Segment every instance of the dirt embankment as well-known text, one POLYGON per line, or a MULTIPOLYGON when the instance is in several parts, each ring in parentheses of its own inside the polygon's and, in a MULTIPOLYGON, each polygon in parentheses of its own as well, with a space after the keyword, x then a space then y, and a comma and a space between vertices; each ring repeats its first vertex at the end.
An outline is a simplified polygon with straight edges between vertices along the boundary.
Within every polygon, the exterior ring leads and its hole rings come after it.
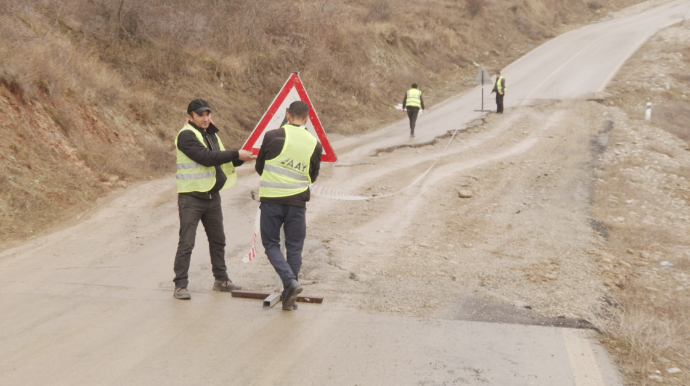
POLYGON ((2 120, 0 142, 0 240, 29 236, 57 219, 81 213, 114 187, 172 170, 172 140, 184 118, 184 108, 190 99, 202 96, 210 101, 224 141, 231 146, 239 146, 291 71, 300 71, 328 131, 353 135, 400 117, 391 107, 399 102, 405 89, 415 80, 422 88, 429 106, 471 85, 479 64, 499 69, 549 38, 565 30, 599 18, 639 0, 591 1, 521 0, 402 3, 396 0, 372 0, 345 2, 205 1, 190 9, 187 1, 71 1, 34 0, 0 3, 0 112, 2 120))
POLYGON ((627 373, 629 383, 635 385, 660 384, 685 385, 690 384, 690 262, 690 131, 687 123, 690 116, 690 92, 686 89, 690 70, 690 27, 687 22, 659 32, 627 62, 603 96, 603 104, 608 105, 617 118, 610 136, 608 149, 599 157, 596 171, 597 179, 592 211, 607 230, 608 238, 605 249, 615 258, 602 262, 602 270, 618 278, 611 285, 621 307, 618 323, 610 330, 610 346, 619 359, 621 368, 627 373), (647 101, 652 103, 651 121, 644 120, 647 101))

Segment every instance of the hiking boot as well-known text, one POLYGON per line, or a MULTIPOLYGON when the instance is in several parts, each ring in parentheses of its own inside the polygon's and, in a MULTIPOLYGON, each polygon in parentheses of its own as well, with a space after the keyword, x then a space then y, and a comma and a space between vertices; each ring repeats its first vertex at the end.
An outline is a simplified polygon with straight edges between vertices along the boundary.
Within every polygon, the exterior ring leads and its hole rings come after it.
POLYGON ((213 286, 213 290, 225 292, 230 292, 234 290, 241 290, 242 286, 234 284, 232 281, 228 280, 229 281, 224 281, 216 280, 213 286))
POLYGON ((283 300, 282 309, 285 310, 290 311, 294 309, 293 307, 298 296, 303 290, 302 286, 294 279, 286 289, 286 295, 283 300))
MULTIPOLYGON (((292 310, 298 310, 298 304, 299 303, 295 302, 292 308, 292 310)), ((282 297, 281 298, 282 300, 282 297)))
POLYGON ((174 291, 174 296, 176 299, 187 300, 191 299, 191 295, 187 288, 178 288, 176 287, 174 291))

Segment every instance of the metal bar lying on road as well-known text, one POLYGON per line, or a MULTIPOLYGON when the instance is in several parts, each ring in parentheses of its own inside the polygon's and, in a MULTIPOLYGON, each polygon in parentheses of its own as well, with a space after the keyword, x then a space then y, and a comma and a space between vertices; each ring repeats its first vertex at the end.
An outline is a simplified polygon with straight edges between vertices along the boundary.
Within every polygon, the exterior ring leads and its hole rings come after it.
POLYGON ((279 293, 272 293, 263 300, 263 307, 266 308, 272 308, 281 298, 281 294, 279 293))
MULTIPOLYGON (((260 299, 266 299, 271 293, 256 292, 242 291, 232 291, 231 293, 233 297, 245 298, 260 299)), ((305 296, 298 296, 297 302, 312 303, 321 304, 323 301, 323 297, 305 296)))

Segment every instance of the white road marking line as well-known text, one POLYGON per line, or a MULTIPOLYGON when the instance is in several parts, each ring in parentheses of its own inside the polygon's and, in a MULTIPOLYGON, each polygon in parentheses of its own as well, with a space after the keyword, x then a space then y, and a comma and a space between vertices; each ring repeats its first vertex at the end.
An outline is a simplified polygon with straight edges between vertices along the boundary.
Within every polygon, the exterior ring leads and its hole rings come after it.
POLYGON ((587 339, 581 335, 581 331, 573 329, 564 328, 562 331, 573 375, 575 386, 605 386, 605 384, 592 349, 587 339))

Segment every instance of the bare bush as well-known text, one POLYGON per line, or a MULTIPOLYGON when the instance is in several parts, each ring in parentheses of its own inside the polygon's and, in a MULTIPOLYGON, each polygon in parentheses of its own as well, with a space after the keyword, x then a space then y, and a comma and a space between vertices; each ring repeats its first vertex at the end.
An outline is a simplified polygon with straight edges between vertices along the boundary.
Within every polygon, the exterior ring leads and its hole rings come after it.
POLYGON ((485 5, 485 0, 465 0, 465 6, 470 18, 473 18, 477 16, 483 9, 485 5))
POLYGON ((103 143, 94 143, 82 144, 78 149, 78 153, 80 157, 90 169, 102 175, 113 175, 122 178, 132 178, 136 177, 138 167, 141 163, 144 157, 137 154, 127 154, 121 149, 116 148, 103 143))
POLYGON ((593 10, 597 10, 603 8, 603 6, 600 1, 596 0, 594 1, 587 2, 587 5, 589 9, 593 10))
POLYGON ((21 99, 23 99, 24 93, 25 88, 21 85, 17 73, 12 69, 8 68, 4 68, 0 74, 0 83, 5 85, 9 91, 17 96, 21 99))
POLYGON ((377 21, 384 21, 389 20, 392 16, 393 12, 393 8, 388 0, 375 0, 368 13, 364 18, 364 22, 377 21))
POLYGON ((175 149, 171 142, 164 144, 159 141, 151 140, 142 144, 142 148, 145 159, 147 163, 147 169, 157 174, 169 173, 175 171, 175 149))

